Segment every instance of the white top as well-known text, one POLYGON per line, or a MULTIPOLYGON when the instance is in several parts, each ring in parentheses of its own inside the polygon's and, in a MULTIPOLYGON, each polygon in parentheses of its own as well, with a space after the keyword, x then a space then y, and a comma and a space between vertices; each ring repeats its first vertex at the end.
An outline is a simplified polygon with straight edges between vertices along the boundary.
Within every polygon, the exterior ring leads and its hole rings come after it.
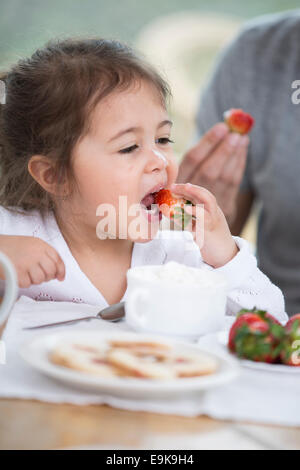
MULTIPOLYGON (((27 288, 19 288, 19 294, 27 296, 36 300, 65 301, 98 305, 100 309, 108 305, 103 295, 92 283, 81 269, 72 254, 57 224, 55 217, 52 212, 43 219, 38 211, 31 211, 25 214, 13 213, 0 206, 0 234, 31 236, 40 238, 54 247, 60 255, 65 264, 66 274, 64 281, 54 280, 27 288)), ((268 311, 282 321, 289 319, 285 313, 283 294, 257 267, 257 262, 246 241, 238 237, 234 237, 240 251, 230 262, 216 270, 225 275, 229 284, 229 290, 227 306, 227 314, 234 315, 242 308, 251 308, 256 307, 268 311)), ((191 233, 178 231, 163 231, 158 232, 156 238, 146 243, 135 243, 132 254, 131 267, 146 265, 161 265, 170 261, 174 261, 201 269, 215 270, 202 260, 200 250, 193 240, 191 233)), ((0 296, 4 288, 4 280, 0 284, 0 296)), ((126 291, 122 300, 126 299, 126 291)))

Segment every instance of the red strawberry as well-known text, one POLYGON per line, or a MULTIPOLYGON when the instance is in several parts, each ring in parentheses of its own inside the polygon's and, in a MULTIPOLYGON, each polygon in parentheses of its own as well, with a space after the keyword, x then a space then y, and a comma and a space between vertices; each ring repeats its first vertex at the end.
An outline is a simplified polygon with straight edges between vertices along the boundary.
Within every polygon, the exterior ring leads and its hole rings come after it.
POLYGON ((182 197, 178 197, 172 194, 170 190, 166 189, 162 189, 154 195, 154 202, 158 205, 160 210, 166 217, 170 218, 174 218, 174 215, 183 214, 183 209, 185 204, 189 204, 191 203, 182 197))
POLYGON ((300 335, 300 313, 296 314, 290 318, 285 327, 288 332, 291 332, 293 328, 296 328, 296 333, 299 337, 300 335), (297 325, 296 327, 294 326, 296 323, 297 321, 297 325))
POLYGON ((255 122, 254 118, 250 114, 246 113, 241 109, 236 109, 232 108, 224 113, 224 121, 229 127, 231 131, 236 132, 241 134, 245 134, 249 133, 255 122))
POLYGON ((277 361, 281 350, 281 340, 284 335, 284 327, 266 311, 254 309, 250 311, 242 310, 237 319, 232 326, 229 335, 228 348, 239 357, 259 362, 266 362, 271 363, 277 361))
POLYGON ((291 317, 285 327, 285 334, 286 332, 285 338, 283 342, 283 348, 280 355, 281 361, 285 364, 292 366, 300 366, 300 314, 297 314, 291 317))
POLYGON ((252 310, 244 309, 240 310, 238 314, 237 313, 237 317, 241 317, 239 316, 246 314, 244 313, 249 313, 253 314, 254 313, 258 315, 260 319, 261 318, 268 319, 272 322, 278 325, 281 325, 281 323, 273 316, 266 311, 262 310, 258 310, 255 306, 252 310))

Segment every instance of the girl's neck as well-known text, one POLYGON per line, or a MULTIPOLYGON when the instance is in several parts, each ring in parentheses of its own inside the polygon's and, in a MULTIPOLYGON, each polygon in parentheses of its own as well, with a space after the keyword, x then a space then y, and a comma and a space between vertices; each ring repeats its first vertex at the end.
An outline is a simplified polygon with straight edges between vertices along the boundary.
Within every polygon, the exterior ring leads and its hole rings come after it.
POLYGON ((83 255, 95 254, 102 258, 114 260, 114 258, 119 259, 123 257, 131 256, 133 247, 133 241, 126 239, 108 239, 102 240, 97 237, 96 228, 78 221, 79 220, 74 221, 69 218, 67 220, 58 214, 55 214, 56 220, 59 228, 71 252, 83 255))

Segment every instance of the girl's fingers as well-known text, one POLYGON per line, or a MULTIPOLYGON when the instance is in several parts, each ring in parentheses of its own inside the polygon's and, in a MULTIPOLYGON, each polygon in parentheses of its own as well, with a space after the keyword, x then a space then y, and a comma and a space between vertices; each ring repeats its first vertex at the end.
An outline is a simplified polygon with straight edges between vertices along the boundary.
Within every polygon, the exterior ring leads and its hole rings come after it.
POLYGON ((37 285, 42 283, 46 281, 45 273, 41 266, 37 264, 31 267, 28 272, 31 283, 31 284, 35 284, 37 285))
POLYGON ((27 273, 23 273, 18 276, 18 284, 20 288, 29 288, 32 284, 31 278, 30 277, 28 273, 26 272, 27 273))
POLYGON ((59 263, 58 261, 57 268, 56 277, 59 281, 63 281, 65 277, 65 265, 61 258, 60 257, 59 263))
POLYGON ((1 265, 0 268, 0 279, 5 280, 5 273, 3 268, 2 267, 1 265))
POLYGON ((176 184, 171 186, 171 191, 175 194, 180 195, 191 201, 195 205, 203 203, 208 211, 208 212, 212 213, 216 210, 217 204, 215 196, 211 192, 204 188, 188 183, 186 184, 176 184))
POLYGON ((201 204, 196 205, 198 206, 187 205, 185 206, 184 211, 188 214, 196 218, 198 218, 202 215, 205 210, 204 206, 201 204))
POLYGON ((39 265, 44 272, 45 276, 45 281, 47 282, 51 280, 56 278, 57 267, 56 266, 55 262, 47 255, 43 257, 43 258, 39 263, 39 265))
POLYGON ((61 281, 64 280, 65 276, 65 265, 62 259, 55 249, 53 249, 52 250, 50 246, 49 248, 46 252, 49 258, 53 260, 55 264, 56 268, 56 272, 54 277, 61 281))

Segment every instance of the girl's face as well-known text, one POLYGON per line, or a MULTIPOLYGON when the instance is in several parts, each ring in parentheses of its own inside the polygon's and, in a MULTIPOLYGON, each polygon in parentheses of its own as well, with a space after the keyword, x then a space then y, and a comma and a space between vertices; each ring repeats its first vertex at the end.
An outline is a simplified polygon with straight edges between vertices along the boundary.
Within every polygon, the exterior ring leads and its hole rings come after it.
POLYGON ((149 83, 142 83, 122 92, 115 92, 100 102, 93 111, 89 133, 81 139, 74 150, 72 161, 77 188, 71 199, 72 210, 74 210, 80 221, 92 228, 97 226, 97 235, 101 237, 102 233, 110 234, 112 238, 125 238, 135 241, 146 241, 152 238, 157 232, 160 217, 158 213, 151 213, 144 207, 154 203, 151 194, 170 185, 176 180, 178 169, 174 159, 172 147, 169 141, 172 124, 156 90, 149 83))

